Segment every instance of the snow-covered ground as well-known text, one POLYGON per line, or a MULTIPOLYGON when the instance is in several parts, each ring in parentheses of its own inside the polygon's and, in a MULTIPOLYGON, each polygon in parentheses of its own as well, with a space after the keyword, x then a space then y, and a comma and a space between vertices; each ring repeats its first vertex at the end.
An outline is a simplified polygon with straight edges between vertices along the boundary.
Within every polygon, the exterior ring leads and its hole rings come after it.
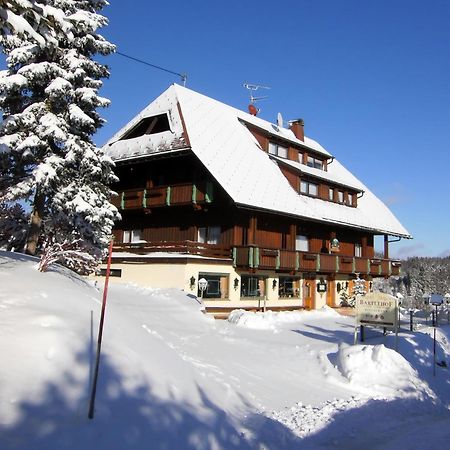
MULTIPOLYGON (((197 300, 179 291, 153 290, 113 284, 109 292, 94 420, 87 419, 88 401, 93 370, 102 294, 100 288, 57 266, 46 274, 35 270, 36 259, 0 251, 0 446, 1 450, 124 449, 350 449, 447 448, 450 441, 450 369, 438 366, 433 377, 433 348, 430 327, 416 332, 402 331, 399 338, 399 353, 394 351, 394 337, 369 330, 367 344, 353 346, 354 318, 341 316, 331 309, 311 312, 253 314, 237 311, 226 321, 218 321, 204 315, 197 300)), ((437 328, 439 362, 450 363, 450 325, 437 328)))

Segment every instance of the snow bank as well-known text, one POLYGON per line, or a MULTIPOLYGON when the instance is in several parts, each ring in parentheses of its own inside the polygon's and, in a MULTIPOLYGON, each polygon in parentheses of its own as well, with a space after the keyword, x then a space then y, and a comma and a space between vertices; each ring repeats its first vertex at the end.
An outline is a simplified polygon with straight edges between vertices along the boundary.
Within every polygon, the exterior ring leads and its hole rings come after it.
POLYGON ((227 321, 240 327, 244 327, 252 329, 267 330, 275 330, 278 325, 293 323, 300 323, 311 320, 335 317, 339 317, 339 314, 331 308, 326 306, 319 310, 309 311, 290 311, 276 312, 272 311, 260 312, 253 312, 240 309, 231 311, 227 321))
POLYGON ((333 421, 333 417, 343 412, 360 407, 368 401, 355 397, 347 400, 341 399, 336 399, 325 402, 325 404, 319 407, 314 407, 310 405, 303 405, 301 401, 283 411, 277 411, 272 413, 272 417, 279 421, 292 430, 299 436, 304 437, 317 432, 323 429, 333 421))
POLYGON ((337 356, 337 367, 344 377, 352 384, 368 390, 375 394, 383 395, 387 397, 395 396, 410 397, 422 397, 426 394, 430 394, 429 389, 425 383, 421 381, 417 372, 406 360, 402 355, 391 349, 386 348, 382 343, 378 345, 360 345, 350 346, 344 345, 340 346, 337 356))

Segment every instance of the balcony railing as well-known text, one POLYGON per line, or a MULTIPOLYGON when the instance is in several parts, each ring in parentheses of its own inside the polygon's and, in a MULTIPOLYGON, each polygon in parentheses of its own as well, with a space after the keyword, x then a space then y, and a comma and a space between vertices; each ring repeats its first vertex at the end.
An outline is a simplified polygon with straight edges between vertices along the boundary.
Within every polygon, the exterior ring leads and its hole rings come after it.
POLYGON ((133 253, 137 256, 142 255, 150 256, 155 252, 172 253, 183 255, 196 255, 214 258, 230 258, 236 268, 247 270, 275 270, 281 272, 300 272, 349 274, 358 273, 363 275, 382 276, 399 275, 401 265, 399 261, 385 259, 347 256, 331 254, 305 252, 281 249, 267 248, 255 246, 236 246, 231 249, 226 246, 187 241, 161 241, 130 243, 118 243, 114 245, 114 251, 119 259, 121 252, 133 253))
POLYGON ((113 198, 111 201, 117 208, 122 210, 143 209, 175 205, 199 204, 212 203, 214 195, 214 186, 210 181, 197 184, 191 183, 168 185, 145 189, 131 189, 118 191, 118 196, 113 198))
POLYGON ((375 276, 382 276, 399 275, 401 262, 385 259, 347 256, 341 255, 305 252, 281 249, 263 248, 256 246, 238 246, 233 248, 233 261, 235 267, 246 269, 261 269, 294 272, 309 272, 350 274, 357 273, 375 276))
POLYGON ((151 256, 152 253, 172 253, 183 255, 194 255, 217 258, 231 258, 231 252, 229 248, 224 246, 211 244, 201 243, 187 240, 185 241, 157 241, 147 242, 125 243, 115 243, 112 250, 119 255, 116 256, 120 257, 120 253, 131 253, 137 255, 144 255, 151 256))

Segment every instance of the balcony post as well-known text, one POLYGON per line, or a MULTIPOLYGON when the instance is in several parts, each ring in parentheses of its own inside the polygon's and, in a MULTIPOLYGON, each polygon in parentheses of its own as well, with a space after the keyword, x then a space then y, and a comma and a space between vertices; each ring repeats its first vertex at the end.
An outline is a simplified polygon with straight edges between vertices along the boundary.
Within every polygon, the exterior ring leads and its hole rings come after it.
POLYGON ((259 247, 255 247, 254 252, 254 267, 257 268, 259 267, 259 260, 260 262, 259 253, 259 247))
POLYGON ((384 235, 384 257, 385 259, 389 259, 389 237, 388 235, 384 235))
POLYGON ((248 262, 250 268, 253 268, 254 266, 254 248, 250 246, 248 250, 249 251, 248 262))
POLYGON ((205 199, 206 203, 212 203, 213 199, 213 183, 209 181, 207 181, 206 184, 206 188, 205 199))
POLYGON ((192 187, 192 203, 195 204, 197 203, 197 188, 195 184, 193 184, 192 187))
POLYGON ((125 193, 126 192, 122 191, 121 196, 120 207, 121 209, 125 209, 125 193))

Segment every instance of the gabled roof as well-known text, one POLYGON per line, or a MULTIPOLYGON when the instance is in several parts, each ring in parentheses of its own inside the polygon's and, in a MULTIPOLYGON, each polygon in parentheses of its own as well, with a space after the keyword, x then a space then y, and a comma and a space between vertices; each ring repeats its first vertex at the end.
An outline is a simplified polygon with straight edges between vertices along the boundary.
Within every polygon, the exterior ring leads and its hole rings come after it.
MULTIPOLYGON (((314 140, 305 137, 305 143, 296 139, 292 132, 179 85, 172 85, 152 103, 108 141, 104 149, 116 161, 141 157, 163 151, 173 151, 189 147, 237 205, 287 214, 307 219, 370 230, 376 233, 410 237, 408 232, 385 205, 365 186, 335 159, 328 167, 328 172, 320 171, 324 178, 334 182, 340 180, 342 184, 364 192, 356 208, 298 194, 291 186, 272 157, 262 150, 258 142, 245 125, 247 123, 263 129, 273 135, 330 157, 328 152, 314 140), (171 130, 155 135, 146 135, 133 139, 119 140, 143 118, 164 112, 168 113, 171 130)), ((309 168, 299 164, 297 168, 309 173, 309 168)))

